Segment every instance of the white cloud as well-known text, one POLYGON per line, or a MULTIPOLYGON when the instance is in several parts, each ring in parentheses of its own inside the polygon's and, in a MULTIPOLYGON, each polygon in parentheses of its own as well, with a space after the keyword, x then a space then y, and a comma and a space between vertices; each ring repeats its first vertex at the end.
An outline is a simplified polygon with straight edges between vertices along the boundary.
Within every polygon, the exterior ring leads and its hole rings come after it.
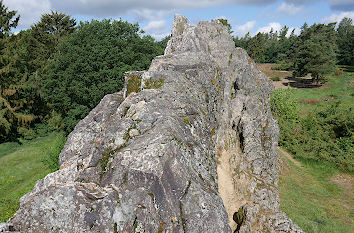
POLYGON ((294 15, 300 12, 303 8, 303 6, 302 5, 298 6, 294 5, 296 4, 283 2, 276 10, 277 12, 282 13, 288 15, 294 15))
POLYGON ((249 32, 251 32, 254 27, 256 23, 256 21, 249 21, 245 23, 246 24, 236 26, 234 31, 234 35, 240 37, 242 37, 249 32))
POLYGON ((19 15, 20 15, 20 19, 18 27, 21 28, 27 28, 31 25, 39 20, 42 14, 50 12, 51 7, 50 6, 50 1, 48 0, 4 0, 3 3, 10 10, 16 10, 19 15))
POLYGON ((354 20, 354 11, 349 11, 345 12, 341 12, 338 14, 335 13, 328 17, 326 17, 322 19, 321 20, 322 23, 328 23, 335 22, 339 23, 344 17, 350 18, 354 20))
POLYGON ((148 34, 155 38, 156 40, 160 40, 164 38, 169 35, 170 35, 170 28, 168 28, 166 27, 167 23, 165 20, 152 20, 154 21, 150 21, 147 25, 143 27, 143 30, 148 34))
POLYGON ((158 41, 162 40, 163 39, 171 34, 170 32, 164 32, 166 33, 153 34, 149 34, 156 39, 158 41))
POLYGON ((256 34, 260 32, 263 33, 267 33, 271 31, 273 28, 273 32, 277 31, 279 32, 281 28, 282 28, 280 23, 276 22, 272 22, 266 25, 267 26, 262 27, 257 30, 256 34))
POLYGON ((216 19, 225 19, 229 21, 226 16, 222 16, 224 15, 214 18, 216 19))
POLYGON ((142 29, 148 32, 149 31, 158 31, 162 29, 166 26, 166 21, 164 20, 160 20, 156 21, 151 21, 142 29))
POLYGON ((149 9, 145 8, 147 9, 133 9, 128 11, 128 13, 131 13, 136 16, 137 20, 140 21, 144 21, 149 20, 149 21, 161 19, 167 15, 168 14, 172 12, 171 10, 155 10, 149 9))

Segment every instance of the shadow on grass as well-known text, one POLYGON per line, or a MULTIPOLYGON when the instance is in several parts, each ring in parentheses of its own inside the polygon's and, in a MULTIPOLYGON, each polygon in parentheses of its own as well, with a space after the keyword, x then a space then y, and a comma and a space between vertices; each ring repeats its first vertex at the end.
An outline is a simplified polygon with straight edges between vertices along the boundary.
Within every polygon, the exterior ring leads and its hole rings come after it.
POLYGON ((289 80, 291 82, 285 83, 282 84, 285 86, 289 86, 295 88, 318 88, 324 85, 320 84, 322 83, 318 83, 318 84, 314 82, 313 81, 312 79, 301 77, 286 77, 285 79, 289 80))
POLYGON ((346 65, 340 65, 339 67, 345 72, 354 72, 354 66, 346 65))

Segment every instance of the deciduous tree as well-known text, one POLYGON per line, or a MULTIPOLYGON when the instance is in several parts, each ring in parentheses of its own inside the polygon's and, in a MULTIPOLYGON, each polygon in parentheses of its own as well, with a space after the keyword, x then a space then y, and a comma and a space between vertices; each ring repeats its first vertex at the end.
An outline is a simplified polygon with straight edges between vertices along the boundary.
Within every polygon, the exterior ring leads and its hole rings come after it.
POLYGON ((154 57, 163 53, 163 49, 157 44, 151 36, 139 36, 139 25, 121 21, 117 21, 105 20, 101 21, 93 20, 94 21, 81 23, 75 32, 71 34, 64 40, 59 43, 58 51, 55 55, 46 73, 42 78, 40 83, 43 97, 50 103, 57 112, 61 113, 64 118, 65 128, 67 132, 71 131, 80 119, 86 116, 92 108, 96 106, 105 94, 111 93, 119 91, 123 87, 124 77, 124 72, 131 70, 142 70, 147 69, 154 57))

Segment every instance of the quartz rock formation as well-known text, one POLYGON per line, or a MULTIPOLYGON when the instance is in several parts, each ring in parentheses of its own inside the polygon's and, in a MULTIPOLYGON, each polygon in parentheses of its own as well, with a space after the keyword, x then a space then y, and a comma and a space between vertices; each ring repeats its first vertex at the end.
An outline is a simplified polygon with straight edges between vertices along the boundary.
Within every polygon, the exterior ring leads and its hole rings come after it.
POLYGON ((106 95, 95 109, 75 127, 60 155, 60 169, 37 182, 33 190, 21 198, 21 206, 15 215, 4 227, 22 232, 221 232, 303 232, 285 214, 279 211, 278 176, 278 156, 276 152, 279 130, 270 110, 269 96, 273 89, 272 83, 256 67, 252 60, 242 48, 236 48, 227 30, 218 20, 200 22, 195 26, 190 26, 186 18, 176 14, 171 37, 163 56, 155 57, 148 71, 127 72, 124 90, 118 93, 106 95))

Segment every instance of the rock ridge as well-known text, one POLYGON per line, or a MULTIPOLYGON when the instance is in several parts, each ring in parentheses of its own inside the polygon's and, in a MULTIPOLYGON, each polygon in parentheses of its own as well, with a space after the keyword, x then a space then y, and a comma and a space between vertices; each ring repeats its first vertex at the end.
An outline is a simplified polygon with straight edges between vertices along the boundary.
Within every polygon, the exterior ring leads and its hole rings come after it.
POLYGON ((217 20, 200 22, 192 27, 184 16, 176 15, 170 40, 167 45, 164 55, 156 57, 147 71, 132 71, 125 74, 125 88, 117 93, 106 95, 87 117, 80 121, 68 138, 59 158, 60 169, 37 182, 33 190, 20 199, 20 208, 8 223, 0 225, 0 232, 14 231, 27 232, 214 232, 303 232, 279 208, 278 176, 279 170, 276 148, 279 135, 279 130, 270 110, 269 96, 273 89, 272 83, 256 68, 255 64, 243 49, 236 47, 226 28, 217 20))

